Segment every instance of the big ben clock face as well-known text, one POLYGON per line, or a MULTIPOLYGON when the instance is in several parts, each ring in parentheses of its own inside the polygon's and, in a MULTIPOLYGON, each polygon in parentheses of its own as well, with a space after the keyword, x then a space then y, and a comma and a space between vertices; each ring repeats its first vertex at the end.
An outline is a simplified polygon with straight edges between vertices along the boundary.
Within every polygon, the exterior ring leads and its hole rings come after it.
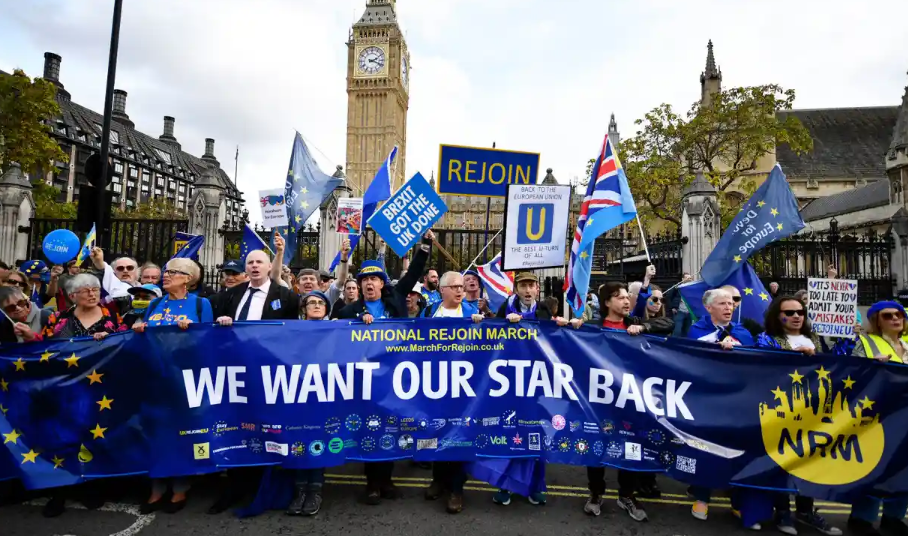
POLYGON ((383 49, 375 46, 370 46, 361 51, 358 58, 358 66, 360 72, 369 75, 373 75, 377 74, 383 70, 386 62, 386 56, 383 49))
POLYGON ((406 87, 408 87, 409 79, 409 64, 407 58, 403 57, 401 61, 401 78, 402 84, 406 87))

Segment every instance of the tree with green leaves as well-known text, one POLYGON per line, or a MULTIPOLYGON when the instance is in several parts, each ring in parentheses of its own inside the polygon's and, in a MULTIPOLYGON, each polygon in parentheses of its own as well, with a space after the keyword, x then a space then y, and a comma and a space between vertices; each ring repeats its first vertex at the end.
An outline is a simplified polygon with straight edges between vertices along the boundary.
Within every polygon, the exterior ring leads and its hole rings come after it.
POLYGON ((131 219, 154 220, 162 219, 166 220, 181 219, 189 217, 186 210, 179 208, 169 199, 162 197, 157 197, 133 207, 123 210, 118 206, 114 206, 112 210, 112 217, 120 219, 131 219))
POLYGON ((78 210, 77 203, 71 202, 60 202, 61 192, 59 188, 46 184, 43 180, 33 183, 32 191, 32 195, 35 205, 35 217, 40 218, 63 219, 76 219, 78 210))
POLYGON ((16 69, 12 75, 0 76, 0 174, 13 162, 18 162, 25 173, 34 174, 48 169, 54 161, 68 162, 68 155, 62 151, 57 143, 51 136, 52 128, 44 122, 54 119, 59 116, 60 110, 55 98, 57 88, 51 83, 39 78, 32 80, 21 70, 16 69))
POLYGON ((787 144, 797 155, 813 149, 813 142, 806 128, 791 113, 782 118, 778 113, 792 109, 796 93, 774 84, 760 86, 732 88, 713 94, 704 102, 696 102, 683 118, 668 104, 659 105, 634 123, 640 127, 635 136, 622 142, 619 153, 641 216, 645 220, 659 219, 681 227, 681 191, 693 181, 696 172, 700 171, 718 191, 724 224, 729 222, 741 204, 756 189, 760 159, 774 153, 776 145, 787 144))

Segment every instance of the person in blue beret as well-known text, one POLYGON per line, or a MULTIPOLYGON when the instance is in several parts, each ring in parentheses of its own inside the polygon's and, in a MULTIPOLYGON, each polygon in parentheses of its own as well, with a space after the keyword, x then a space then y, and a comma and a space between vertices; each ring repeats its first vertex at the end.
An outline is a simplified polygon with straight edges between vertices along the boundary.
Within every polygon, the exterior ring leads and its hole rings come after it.
POLYGON ((34 302, 39 308, 43 308, 52 300, 58 289, 58 274, 51 274, 46 264, 40 260, 28 260, 20 266, 20 271, 29 277, 29 288, 26 292, 32 302, 34 302))

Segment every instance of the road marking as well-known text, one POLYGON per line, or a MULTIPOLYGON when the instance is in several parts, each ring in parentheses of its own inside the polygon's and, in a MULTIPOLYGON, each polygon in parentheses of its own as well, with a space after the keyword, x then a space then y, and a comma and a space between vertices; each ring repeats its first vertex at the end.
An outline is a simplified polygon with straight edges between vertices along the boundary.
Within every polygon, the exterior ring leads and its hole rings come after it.
MULTIPOLYGON (((145 515, 139 514, 139 506, 119 503, 106 503, 97 510, 101 511, 134 515, 136 519, 131 526, 108 536, 134 536, 153 521, 156 518, 154 513, 145 515)), ((42 507, 47 503, 47 499, 36 499, 22 504, 42 507)), ((87 510, 83 505, 67 501, 67 508, 87 510)), ((76 536, 74 535, 61 535, 64 536, 76 536)))

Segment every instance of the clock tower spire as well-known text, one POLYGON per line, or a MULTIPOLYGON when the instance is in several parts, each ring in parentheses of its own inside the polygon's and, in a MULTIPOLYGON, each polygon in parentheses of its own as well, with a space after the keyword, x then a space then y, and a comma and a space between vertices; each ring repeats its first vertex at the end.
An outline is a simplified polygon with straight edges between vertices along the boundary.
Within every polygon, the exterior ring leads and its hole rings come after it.
POLYGON ((392 178, 392 191, 404 182, 406 155, 406 127, 409 97, 410 56, 397 20, 395 0, 368 0, 363 16, 353 25, 347 45, 348 51, 347 93, 348 97, 346 168, 348 185, 354 189, 356 195, 362 195, 381 165, 396 144, 399 148, 392 178))

